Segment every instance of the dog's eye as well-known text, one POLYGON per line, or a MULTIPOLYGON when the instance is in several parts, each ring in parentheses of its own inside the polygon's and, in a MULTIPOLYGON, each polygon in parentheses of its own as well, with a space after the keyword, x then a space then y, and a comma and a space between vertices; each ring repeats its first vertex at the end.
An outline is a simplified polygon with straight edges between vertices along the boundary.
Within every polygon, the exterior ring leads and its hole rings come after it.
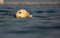
POLYGON ((21 12, 18 13, 21 14, 21 12))

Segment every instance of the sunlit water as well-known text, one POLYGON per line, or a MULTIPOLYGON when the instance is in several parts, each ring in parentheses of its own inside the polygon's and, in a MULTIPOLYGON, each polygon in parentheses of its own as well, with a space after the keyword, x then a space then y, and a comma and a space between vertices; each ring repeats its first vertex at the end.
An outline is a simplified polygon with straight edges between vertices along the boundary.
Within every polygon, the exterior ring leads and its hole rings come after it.
POLYGON ((59 38, 60 36, 60 5, 0 5, 0 38, 59 38), (31 18, 20 18, 18 19, 13 17, 13 16, 19 9, 23 9, 22 8, 27 10, 33 17, 31 18))

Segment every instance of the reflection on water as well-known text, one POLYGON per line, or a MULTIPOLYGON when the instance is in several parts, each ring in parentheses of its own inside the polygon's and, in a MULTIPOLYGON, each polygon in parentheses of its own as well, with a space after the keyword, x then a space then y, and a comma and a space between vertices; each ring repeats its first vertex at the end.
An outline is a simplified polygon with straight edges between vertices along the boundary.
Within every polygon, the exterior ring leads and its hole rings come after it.
POLYGON ((0 38, 59 38, 60 36, 60 12, 59 14, 60 10, 59 7, 60 5, 0 5, 0 38), (17 11, 18 10, 23 8, 26 9, 29 13, 30 11, 31 16, 32 15, 34 16, 31 18, 26 18, 28 19, 24 18, 20 18, 18 19, 13 17, 13 16, 17 11))

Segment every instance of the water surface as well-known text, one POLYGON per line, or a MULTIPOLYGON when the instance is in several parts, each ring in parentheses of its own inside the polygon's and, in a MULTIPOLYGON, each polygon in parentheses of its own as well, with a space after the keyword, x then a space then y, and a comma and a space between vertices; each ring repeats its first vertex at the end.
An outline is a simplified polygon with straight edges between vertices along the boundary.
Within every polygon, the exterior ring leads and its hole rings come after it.
POLYGON ((60 5, 0 5, 0 38, 59 38, 60 36, 60 5), (13 15, 20 9, 26 9, 29 13, 33 15, 33 17, 31 18, 26 18, 28 19, 24 18, 20 18, 18 19, 13 17, 13 15))

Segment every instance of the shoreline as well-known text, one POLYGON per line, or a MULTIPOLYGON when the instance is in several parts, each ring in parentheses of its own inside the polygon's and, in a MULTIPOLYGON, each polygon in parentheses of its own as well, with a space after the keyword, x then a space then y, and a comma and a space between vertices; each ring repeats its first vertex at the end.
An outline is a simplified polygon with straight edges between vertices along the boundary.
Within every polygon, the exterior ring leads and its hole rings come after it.
POLYGON ((20 5, 18 4, 25 5, 42 5, 40 4, 45 5, 53 5, 60 4, 60 2, 5 2, 4 4, 0 4, 1 5, 5 5, 6 4, 11 5, 9 4, 14 5, 20 5))

